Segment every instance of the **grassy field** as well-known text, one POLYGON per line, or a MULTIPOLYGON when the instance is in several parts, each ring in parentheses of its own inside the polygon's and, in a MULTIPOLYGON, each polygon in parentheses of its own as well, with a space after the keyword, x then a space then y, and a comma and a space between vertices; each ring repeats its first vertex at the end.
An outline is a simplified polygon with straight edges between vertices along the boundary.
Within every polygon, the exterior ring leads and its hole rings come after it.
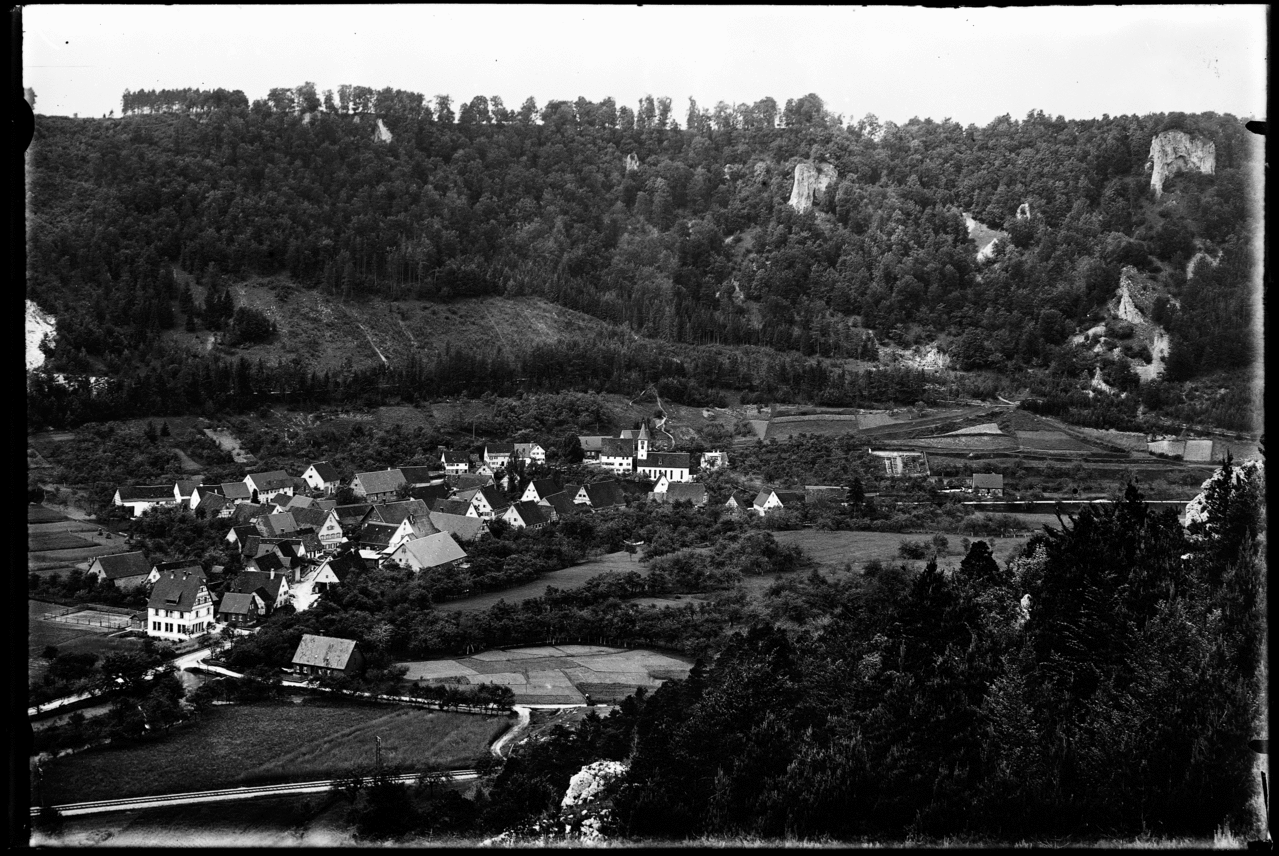
POLYGON ((68 532, 52 532, 54 533, 28 534, 28 552, 58 551, 72 549, 97 548, 97 544, 84 538, 68 532))
POLYGON ((640 687, 656 688, 665 679, 685 676, 692 664, 687 659, 643 649, 627 649, 598 646, 566 645, 484 651, 469 657, 400 663, 408 668, 405 680, 433 684, 471 684, 492 683, 511 687, 519 704, 582 704, 589 693, 594 701, 604 702, 623 699, 640 687))
POLYGON ((506 589, 440 603, 435 608, 446 611, 476 612, 487 609, 502 600, 511 603, 544 595, 547 587, 552 586, 564 590, 580 587, 590 578, 603 573, 636 571, 642 575, 647 575, 647 566, 625 552, 616 552, 564 569, 549 573, 532 582, 506 589))
MULTIPOLYGON (((901 561, 899 546, 903 540, 928 541, 932 535, 849 531, 792 530, 771 533, 778 542, 784 544, 798 544, 825 570, 841 569, 846 562, 856 571, 864 569, 866 563, 876 559, 885 563, 901 561)), ((956 568, 963 557, 959 543, 964 536, 957 533, 944 533, 949 541, 949 552, 938 558, 939 568, 956 568)), ((996 556, 1001 562, 1028 540, 1020 538, 986 538, 969 540, 984 540, 991 543, 996 556)), ((1024 515, 1038 517, 1044 515, 1024 515)))
POLYGON ((28 524, 44 524, 62 521, 67 519, 64 515, 54 510, 42 505, 28 505, 27 510, 27 520, 28 524))
POLYGON ((339 776, 373 761, 375 738, 381 736, 383 763, 415 771, 435 764, 447 768, 468 767, 486 754, 488 745, 508 724, 506 717, 489 717, 383 705, 366 705, 322 699, 310 699, 298 704, 282 701, 214 708, 197 720, 140 743, 109 746, 49 761, 45 766, 44 785, 49 802, 63 803, 290 781, 305 781, 339 776))

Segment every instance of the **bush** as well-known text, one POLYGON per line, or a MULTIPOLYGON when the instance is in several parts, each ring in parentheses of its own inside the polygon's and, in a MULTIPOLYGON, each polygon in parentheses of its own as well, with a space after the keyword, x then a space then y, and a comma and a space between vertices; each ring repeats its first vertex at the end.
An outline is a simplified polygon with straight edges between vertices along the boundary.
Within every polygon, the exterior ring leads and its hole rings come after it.
POLYGON ((910 559, 925 559, 928 555, 928 545, 921 541, 916 541, 902 540, 899 545, 899 553, 903 558, 910 559))

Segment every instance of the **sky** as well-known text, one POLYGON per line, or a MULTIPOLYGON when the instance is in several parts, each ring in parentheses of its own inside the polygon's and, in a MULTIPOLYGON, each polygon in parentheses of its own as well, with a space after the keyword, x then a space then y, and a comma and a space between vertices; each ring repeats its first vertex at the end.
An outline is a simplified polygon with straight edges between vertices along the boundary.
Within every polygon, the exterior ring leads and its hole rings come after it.
POLYGON ((942 9, 920 7, 730 6, 695 7, 522 5, 242 6, 88 6, 30 5, 22 9, 24 85, 35 90, 37 114, 99 116, 120 108, 123 90, 189 87, 241 89, 252 102, 275 87, 314 82, 321 91, 348 84, 451 95, 455 105, 476 95, 499 95, 510 109, 527 99, 600 100, 609 96, 632 109, 645 94, 671 97, 674 117, 683 125, 690 95, 703 108, 773 97, 779 104, 812 92, 849 122, 869 114, 900 123, 916 117, 983 125, 1005 113, 1020 119, 1033 109, 1073 119, 1175 111, 1231 113, 1241 118, 1265 118, 1268 10, 1263 6, 1129 6, 942 9))

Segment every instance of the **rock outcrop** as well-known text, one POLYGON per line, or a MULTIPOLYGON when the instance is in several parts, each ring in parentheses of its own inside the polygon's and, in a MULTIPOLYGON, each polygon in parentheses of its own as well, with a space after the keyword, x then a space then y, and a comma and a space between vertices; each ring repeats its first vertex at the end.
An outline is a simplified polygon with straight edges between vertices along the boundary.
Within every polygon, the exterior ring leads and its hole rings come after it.
MULTIPOLYGON (((1188 529, 1196 524, 1205 525, 1214 522, 1208 508, 1207 492, 1214 483, 1220 484, 1225 476, 1219 468, 1211 477, 1202 483, 1200 492, 1187 504, 1185 512, 1185 525, 1188 529)), ((1264 461, 1248 460, 1241 464, 1237 463, 1232 467, 1230 475, 1232 485, 1242 486, 1251 491, 1255 491, 1258 497, 1265 497, 1265 476, 1264 461)))
POLYGON ((1031 216, 1031 210, 1028 202, 1024 201, 1017 210, 1016 215, 1016 220, 1028 220, 1031 216))
POLYGON ((392 134, 379 117, 376 121, 376 127, 373 139, 377 142, 389 143, 392 139, 392 134))
POLYGON ((639 161, 637 155, 634 153, 628 153, 624 162, 626 172, 628 173, 639 169, 639 161))
POLYGON ((832 165, 825 163, 814 165, 810 163, 798 163, 795 168, 794 184, 788 204, 799 213, 803 213, 811 209, 816 194, 823 193, 838 177, 837 171, 832 165))
POLYGON ((40 368, 45 363, 45 356, 39 346, 47 337, 51 342, 56 332, 56 323, 54 317, 44 312, 32 300, 26 300, 25 341, 26 367, 28 371, 40 368))
POLYGON ((1148 161, 1151 174, 1151 186, 1157 198, 1161 197, 1163 184, 1168 177, 1179 172, 1193 171, 1211 175, 1215 173, 1215 144, 1210 140, 1194 137, 1181 130, 1169 130, 1156 135, 1152 140, 1148 161))
POLYGON ((1215 256, 1210 256, 1206 252, 1202 251, 1197 252, 1190 260, 1187 264, 1186 275, 1187 280, 1191 279, 1194 275, 1197 265, 1201 262, 1206 262, 1215 268, 1221 260, 1221 252, 1219 249, 1215 256))

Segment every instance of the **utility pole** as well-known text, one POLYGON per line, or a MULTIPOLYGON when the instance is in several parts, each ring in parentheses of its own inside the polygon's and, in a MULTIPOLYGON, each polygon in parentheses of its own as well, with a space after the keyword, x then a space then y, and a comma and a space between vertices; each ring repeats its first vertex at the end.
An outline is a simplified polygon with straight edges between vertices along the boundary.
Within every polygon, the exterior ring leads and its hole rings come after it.
POLYGON ((382 764, 382 742, 380 736, 375 736, 375 773, 381 774, 382 764))

